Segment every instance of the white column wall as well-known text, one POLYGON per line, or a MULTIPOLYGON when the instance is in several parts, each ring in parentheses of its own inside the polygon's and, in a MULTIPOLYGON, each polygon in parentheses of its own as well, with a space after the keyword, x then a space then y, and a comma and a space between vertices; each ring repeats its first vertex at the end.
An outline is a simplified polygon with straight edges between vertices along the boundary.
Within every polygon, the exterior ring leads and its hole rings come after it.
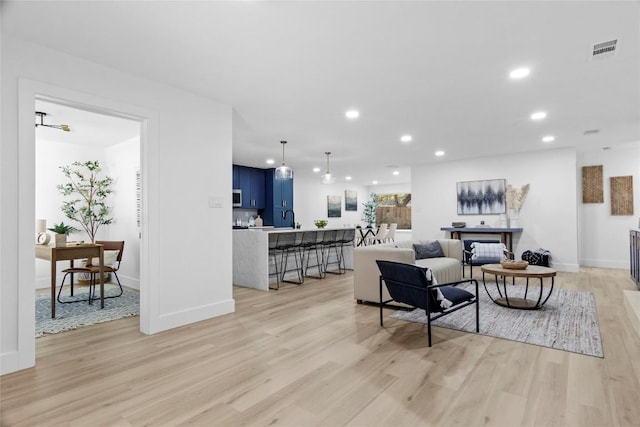
POLYGON ((599 149, 582 152, 578 154, 578 183, 577 190, 578 196, 580 264, 591 267, 618 268, 628 269, 630 265, 629 246, 629 230, 639 228, 640 206, 640 143, 635 143, 606 150, 599 149), (633 176, 633 188, 634 214, 625 216, 611 216, 611 205, 610 178, 616 176, 629 176, 633 176), (582 178, 581 167, 594 165, 603 165, 604 202, 596 204, 592 203, 582 203, 582 178))
POLYGON ((462 181, 484 180, 505 178, 507 183, 519 187, 528 183, 531 187, 520 213, 520 222, 524 230, 521 235, 514 235, 514 251, 518 259, 525 249, 545 248, 551 251, 553 258, 553 266, 559 270, 578 271, 577 213, 576 196, 576 153, 574 149, 560 149, 555 150, 453 162, 436 163, 412 168, 412 223, 414 239, 433 239, 446 236, 440 227, 451 226, 452 221, 465 221, 469 225, 478 225, 482 219, 488 225, 496 225, 498 215, 457 215, 456 194, 456 183, 462 181))
POLYGON ((0 222, 0 328, 0 374, 9 373, 35 364, 34 303, 35 264, 33 242, 35 230, 35 140, 34 121, 35 95, 48 96, 105 110, 125 113, 143 120, 142 159, 144 202, 141 278, 141 331, 153 333, 234 311, 232 289, 231 228, 225 226, 231 217, 232 112, 229 106, 34 44, 3 35, 1 72, 2 90, 1 102, 0 199, 2 207, 0 222), (209 209, 209 198, 222 198, 224 208, 209 209), (216 260, 215 276, 209 269, 198 269, 197 265, 209 265, 216 260))

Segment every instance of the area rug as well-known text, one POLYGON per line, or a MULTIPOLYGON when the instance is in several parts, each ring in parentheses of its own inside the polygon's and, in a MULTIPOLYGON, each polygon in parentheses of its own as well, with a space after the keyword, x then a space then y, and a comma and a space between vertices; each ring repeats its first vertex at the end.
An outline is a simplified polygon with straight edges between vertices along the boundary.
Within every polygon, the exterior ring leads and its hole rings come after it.
MULTIPOLYGON (((63 304, 56 302, 56 317, 52 319, 51 314, 50 295, 36 295, 36 338, 48 334, 53 334, 75 329, 81 327, 128 317, 139 315, 139 292, 125 288, 121 297, 105 299, 104 309, 100 309, 100 300, 94 301, 90 306, 87 301, 63 304)), ((119 291, 118 286, 106 284, 105 289, 105 296, 116 295, 119 291)), ((61 297, 64 301, 72 298, 80 300, 87 299, 87 290, 81 290, 72 297, 61 297)))
MULTIPOLYGON (((590 292, 569 290, 554 290, 546 304, 541 310, 521 310, 502 307, 492 302, 481 283, 479 289, 480 299, 480 334, 598 357, 603 358, 601 338, 594 298, 590 292)), ((475 333, 475 308, 468 307, 432 322, 432 326, 436 326, 475 333)), ((396 311, 390 316, 397 319, 426 324, 427 320, 424 310, 416 309, 412 311, 396 311)), ((508 285, 509 296, 522 296, 525 287, 518 285, 508 285)), ((495 292, 495 283, 486 284, 490 291, 495 292)), ((533 297, 529 288, 529 298, 533 297)), ((474 288, 467 285, 466 290, 474 288)))

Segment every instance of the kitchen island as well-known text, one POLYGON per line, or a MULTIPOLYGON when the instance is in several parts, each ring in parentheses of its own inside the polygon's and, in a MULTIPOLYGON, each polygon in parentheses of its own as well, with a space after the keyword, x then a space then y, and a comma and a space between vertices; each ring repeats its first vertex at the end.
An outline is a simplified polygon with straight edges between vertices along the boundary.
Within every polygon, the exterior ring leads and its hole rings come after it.
MULTIPOLYGON (((277 237, 281 233, 295 233, 298 243, 302 238, 302 234, 306 231, 318 231, 318 240, 322 239, 323 232, 333 230, 345 230, 345 228, 307 229, 275 228, 261 229, 248 228, 250 229, 236 229, 232 231, 233 235, 233 284, 239 286, 253 288, 268 291, 270 282, 276 283, 276 276, 270 274, 269 240, 277 237)), ((344 265, 346 269, 353 269, 353 245, 346 245, 344 249, 344 265)), ((295 264, 291 255, 290 266, 295 264)), ((272 266, 270 270, 274 271, 272 266)))

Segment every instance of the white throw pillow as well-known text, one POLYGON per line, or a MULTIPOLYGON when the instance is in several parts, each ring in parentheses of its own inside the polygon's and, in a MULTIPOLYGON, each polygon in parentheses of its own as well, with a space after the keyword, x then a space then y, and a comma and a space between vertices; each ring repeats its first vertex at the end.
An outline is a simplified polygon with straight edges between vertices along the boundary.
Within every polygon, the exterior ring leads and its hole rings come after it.
POLYGON ((507 247, 502 243, 485 243, 475 242, 471 244, 472 254, 472 259, 491 259, 502 260, 506 259, 505 251, 507 247))
MULTIPOLYGON (((110 267, 115 269, 117 266, 117 259, 119 254, 119 250, 104 250, 104 267, 110 267)), ((99 259, 94 257, 91 261, 91 266, 99 266, 99 259)), ((82 267, 86 266, 86 260, 82 260, 82 267)))

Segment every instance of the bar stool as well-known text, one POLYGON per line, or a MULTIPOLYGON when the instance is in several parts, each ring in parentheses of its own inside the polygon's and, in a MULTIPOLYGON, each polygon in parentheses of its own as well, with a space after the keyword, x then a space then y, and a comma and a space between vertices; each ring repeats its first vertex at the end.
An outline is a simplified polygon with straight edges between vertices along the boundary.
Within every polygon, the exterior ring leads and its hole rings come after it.
POLYGON ((301 262, 299 262, 299 251, 300 247, 297 242, 297 233, 292 232, 290 233, 280 233, 275 248, 281 253, 280 268, 281 275, 280 277, 282 282, 301 284, 303 283, 302 270, 301 262), (298 278, 297 281, 285 279, 286 273, 290 272, 295 271, 298 278), (293 255, 295 263, 295 269, 287 269, 290 255, 293 255))
POLYGON ((275 233, 269 233, 268 249, 269 265, 268 267, 269 271, 268 276, 270 277, 276 275, 276 287, 269 289, 277 290, 279 289, 280 281, 278 265, 278 255, 280 251, 277 246, 278 238, 279 234, 275 233), (271 272, 272 260, 275 272, 271 272))
POLYGON ((342 238, 338 241, 340 252, 340 261, 342 268, 342 273, 346 272, 346 268, 344 260, 344 248, 348 246, 354 247, 354 243, 356 230, 354 229, 345 229, 342 238))
POLYGON ((341 233, 340 238, 342 237, 343 230, 330 230, 324 232, 322 242, 321 242, 323 253, 326 253, 326 257, 324 260, 324 272, 334 274, 342 274, 340 268, 340 258, 337 247, 338 241, 338 233, 341 233), (338 272, 328 270, 329 265, 333 264, 338 264, 338 272), (335 255, 335 261, 330 261, 332 248, 335 255))
POLYGON ((302 276, 305 277, 310 277, 320 279, 324 278, 322 268, 323 266, 321 257, 318 252, 318 232, 314 230, 312 231, 306 231, 302 233, 302 239, 300 244, 301 258, 304 268, 302 276), (309 267, 316 268, 318 272, 318 276, 312 276, 308 274, 309 267), (312 252, 315 253, 315 264, 309 265, 312 252))

